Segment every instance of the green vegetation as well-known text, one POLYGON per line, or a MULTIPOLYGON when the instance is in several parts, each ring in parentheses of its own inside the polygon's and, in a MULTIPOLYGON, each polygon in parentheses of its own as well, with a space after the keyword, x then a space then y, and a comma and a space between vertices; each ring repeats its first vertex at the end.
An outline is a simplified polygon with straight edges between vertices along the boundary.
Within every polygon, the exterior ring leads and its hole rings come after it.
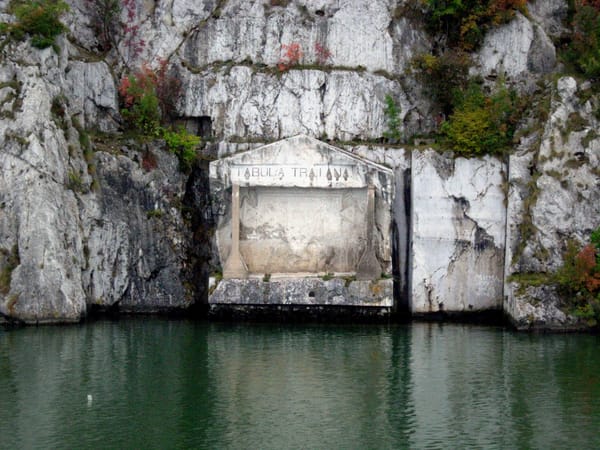
POLYGON ((159 137, 161 129, 160 125, 161 115, 158 97, 156 91, 157 78, 155 72, 147 66, 143 66, 137 73, 128 75, 122 79, 119 88, 119 92, 122 106, 121 113, 127 125, 131 129, 136 130, 142 135, 154 137, 159 137))
POLYGON ((219 269, 211 274, 210 277, 213 277, 215 281, 213 285, 209 288, 209 290, 208 294, 211 295, 215 290, 223 278, 223 275, 222 270, 219 269))
POLYGON ((508 282, 514 282, 519 283, 520 286, 517 292, 521 295, 525 293, 525 288, 531 286, 535 287, 543 285, 552 283, 552 279, 548 274, 535 272, 529 273, 522 273, 514 274, 508 277, 508 282))
POLYGON ((559 270, 552 274, 540 273, 529 273, 513 275, 508 280, 518 282, 521 286, 518 293, 523 294, 526 286, 555 285, 564 301, 564 305, 568 312, 582 319, 590 326, 598 326, 600 322, 600 226, 591 234, 590 243, 581 248, 574 240, 569 241, 563 258, 563 264, 559 270))
POLYGON ((347 276, 343 277, 344 283, 345 281, 344 285, 346 288, 350 286, 352 282, 356 281, 356 275, 350 275, 352 276, 347 276))
POLYGON ((466 90, 455 92, 455 98, 457 103, 454 111, 446 122, 441 125, 441 132, 444 143, 459 154, 471 155, 496 154, 501 152, 511 145, 516 127, 521 111, 515 92, 507 89, 501 82, 496 88, 495 92, 489 96, 484 94, 480 84, 472 81, 466 90))
MULTIPOLYGON (((160 138, 164 139, 169 149, 178 156, 181 171, 189 171, 197 155, 196 150, 200 142, 200 137, 189 133, 183 126, 176 129, 166 123, 174 113, 174 100, 180 93, 179 81, 172 77, 167 76, 166 64, 162 61, 158 70, 154 70, 145 65, 136 73, 123 77, 119 86, 120 99, 122 108, 121 113, 128 129, 142 138, 160 138)), ((154 164, 145 164, 144 168, 149 171, 154 164)))
POLYGON ((577 245, 572 241, 568 243, 563 265, 554 278, 560 292, 567 301, 567 306, 573 314, 585 320, 591 326, 597 326, 600 322, 600 226, 591 234, 590 243, 579 249, 577 245))
MULTIPOLYGON (((89 135, 75 116, 71 116, 71 122, 78 134, 78 138, 81 149, 82 149, 84 158, 87 164, 87 172, 92 178, 90 189, 94 191, 99 191, 99 182, 96 176, 96 167, 94 163, 94 148, 89 135)), ((68 187, 69 187, 76 192, 85 192, 89 189, 81 187, 81 177, 77 175, 74 179, 69 173, 69 178, 68 187)))
POLYGON ((4 23, 0 24, 0 33, 8 36, 16 40, 23 40, 30 35, 32 45, 37 48, 43 49, 54 45, 56 37, 67 29, 59 20, 61 14, 68 11, 69 7, 66 3, 60 0, 39 0, 35 1, 13 1, 10 6, 9 11, 14 14, 17 20, 15 23, 4 23))
POLYGON ((168 148, 178 156, 181 168, 185 171, 189 170, 197 156, 196 149, 200 143, 200 139, 198 136, 188 133, 186 129, 180 126, 177 130, 167 129, 163 129, 163 137, 165 140, 168 148))
POLYGON ((600 76, 600 2, 596 0, 581 0, 579 1, 570 1, 570 11, 572 18, 572 28, 571 41, 568 46, 565 57, 576 69, 589 78, 595 78, 600 76))
POLYGON ((88 190, 80 174, 79 174, 71 170, 68 174, 67 188, 73 191, 73 192, 84 193, 88 190))
POLYGON ((526 0, 423 0, 427 7, 427 24, 431 33, 444 35, 449 46, 469 51, 474 50, 480 45, 487 30, 495 26, 509 21, 517 10, 526 13, 526 0))
POLYGON ((418 76, 427 89, 426 91, 431 99, 438 104, 445 115, 449 115, 453 111, 456 100, 457 93, 465 89, 468 84, 468 73, 471 63, 471 59, 465 52, 452 50, 448 50, 440 55, 436 56, 429 54, 423 54, 415 58, 412 63, 413 68, 418 71, 418 76))
POLYGON ((401 134, 400 127, 402 123, 400 117, 399 117, 401 109, 396 104, 392 96, 388 94, 385 98, 386 106, 384 110, 384 114, 387 120, 387 129, 384 133, 384 138, 390 143, 394 144, 400 142, 401 134))
POLYGON ((164 213, 161 209, 155 209, 147 211, 146 215, 148 219, 153 218, 159 218, 163 217, 164 213))
POLYGON ((468 73, 471 62, 470 57, 463 51, 450 49, 438 56, 427 54, 420 55, 413 60, 412 64, 432 101, 440 106, 439 120, 441 143, 462 155, 471 156, 500 153, 512 144, 517 124, 524 109, 524 100, 519 100, 515 91, 507 88, 501 79, 496 85, 492 93, 484 93, 482 80, 469 77, 468 73))

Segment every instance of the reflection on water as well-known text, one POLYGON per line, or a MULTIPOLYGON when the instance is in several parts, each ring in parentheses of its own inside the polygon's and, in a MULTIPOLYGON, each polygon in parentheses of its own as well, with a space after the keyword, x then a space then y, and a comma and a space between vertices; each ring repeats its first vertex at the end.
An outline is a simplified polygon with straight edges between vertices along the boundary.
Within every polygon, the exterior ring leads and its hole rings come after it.
POLYGON ((600 447, 600 337, 583 335, 526 335, 500 329, 464 325, 416 324, 397 326, 230 325, 180 321, 140 320, 102 321, 79 326, 28 328, 8 331, 0 329, 0 448, 361 448, 589 448, 600 447))

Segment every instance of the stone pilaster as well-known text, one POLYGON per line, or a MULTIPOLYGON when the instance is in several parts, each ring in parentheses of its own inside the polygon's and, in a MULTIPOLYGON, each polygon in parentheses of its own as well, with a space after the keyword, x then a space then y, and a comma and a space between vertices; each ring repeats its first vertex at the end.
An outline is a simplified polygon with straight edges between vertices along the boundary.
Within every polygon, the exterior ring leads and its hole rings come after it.
POLYGON ((232 202, 231 231, 232 235, 231 240, 231 249, 229 257, 226 262, 223 271, 223 277, 227 279, 245 279, 248 275, 248 270, 241 256, 239 249, 240 221, 240 203, 239 184, 232 184, 232 202))

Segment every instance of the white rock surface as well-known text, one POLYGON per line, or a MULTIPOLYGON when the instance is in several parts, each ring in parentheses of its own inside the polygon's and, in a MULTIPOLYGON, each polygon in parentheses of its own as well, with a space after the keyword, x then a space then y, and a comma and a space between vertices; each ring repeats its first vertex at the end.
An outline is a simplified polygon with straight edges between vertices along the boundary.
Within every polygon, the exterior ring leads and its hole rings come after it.
POLYGON ((73 61, 66 67, 66 88, 69 95, 71 113, 77 115, 81 125, 85 128, 96 128, 104 132, 114 131, 118 128, 119 112, 115 82, 108 66, 105 62, 95 62, 87 63, 80 61, 73 61))
MULTIPOLYGON (((369 70, 383 70, 389 72, 402 72, 415 52, 429 47, 425 32, 404 18, 392 19, 393 5, 386 1, 375 1, 359 0, 339 2, 329 2, 309 0, 290 1, 286 7, 270 6, 268 2, 236 0, 226 2, 217 19, 206 21, 186 42, 181 51, 194 66, 208 64, 218 61, 232 61, 239 62, 248 59, 254 62, 274 66, 282 57, 282 45, 299 44, 303 53, 302 63, 309 64, 320 62, 315 47, 317 43, 332 54, 323 64, 335 66, 355 67, 362 66, 369 70)), ((185 8, 173 6, 173 23, 189 23, 190 14, 201 17, 200 9, 205 10, 210 2, 185 3, 185 8)))
MULTIPOLYGON (((521 150, 510 157, 508 212, 507 228, 508 238, 505 275, 507 279, 513 275, 532 272, 553 273, 561 267, 568 241, 573 240, 580 245, 589 242, 590 233, 600 226, 600 205, 597 200, 600 195, 599 171, 600 163, 600 141, 595 132, 599 124, 593 113, 593 108, 590 100, 582 104, 577 95, 580 88, 574 78, 564 77, 558 80, 552 94, 551 111, 539 142, 534 135, 522 144, 521 150)), ((505 309, 518 326, 524 328, 539 326, 550 327, 572 327, 575 319, 548 312, 561 305, 555 294, 545 297, 534 290, 518 295, 519 284, 507 282, 505 288, 505 309)), ((550 292, 546 289, 539 292, 550 292)))
MULTIPOLYGON (((316 137, 343 140, 380 138, 386 129, 387 124, 384 112, 386 94, 401 92, 398 83, 383 77, 370 74, 345 71, 293 70, 274 76, 270 73, 258 72, 247 66, 235 66, 228 70, 197 75, 190 73, 186 74, 187 80, 184 84, 186 93, 182 110, 183 115, 190 117, 208 116, 212 118, 214 134, 225 139, 236 137, 257 136, 267 140, 275 140, 302 133, 316 137)), ((400 118, 411 108, 406 94, 396 94, 396 102, 401 109, 400 118)))
MULTIPOLYGON (((0 104, 0 266, 15 252, 18 260, 5 293, 0 293, 0 313, 30 322, 77 321, 93 304, 133 311, 149 311, 188 306, 187 272, 188 230, 179 209, 187 181, 178 171, 175 158, 152 145, 162 169, 147 173, 140 165, 145 151, 117 145, 85 159, 72 118, 91 130, 112 131, 119 129, 117 85, 122 74, 146 61, 155 66, 166 57, 183 81, 184 95, 178 110, 187 119, 210 118, 219 157, 301 133, 321 139, 379 141, 386 128, 385 95, 392 95, 400 109, 404 138, 433 131, 435 123, 426 93, 406 72, 411 58, 436 46, 416 18, 400 14, 408 2, 291 0, 283 8, 262 0, 180 0, 136 1, 132 20, 123 9, 120 20, 139 27, 130 37, 144 43, 139 54, 133 54, 121 34, 116 53, 97 54, 97 36, 87 0, 69 0, 72 9, 64 18, 72 33, 58 38, 58 53, 51 48, 37 51, 25 43, 11 43, 2 50, 0 104), (304 53, 299 66, 282 73, 276 69, 284 44, 299 43, 304 53), (327 61, 316 61, 315 43, 332 52, 327 61)), ((502 164, 493 159, 451 162, 428 151, 412 153, 383 147, 356 145, 350 151, 395 170, 395 198, 396 266, 407 272, 394 274, 406 299, 411 279, 414 311, 456 311, 498 308, 500 295, 498 267, 505 266, 505 275, 558 269, 568 239, 583 243, 600 223, 598 171, 600 147, 596 101, 579 99, 585 86, 566 76, 556 83, 548 120, 540 135, 526 136, 509 160, 505 259, 501 256, 503 245, 502 164), (408 240, 412 210, 413 250, 408 240)), ((472 71, 489 78, 506 73, 509 82, 533 90, 541 76, 557 68, 553 41, 563 34, 568 2, 561 0, 537 0, 528 3, 529 13, 489 32, 475 58, 478 66, 472 71)), ((504 307, 519 327, 572 327, 571 318, 560 311, 560 299, 547 287, 520 289, 512 282, 506 284, 504 307)), ((9 2, 0 1, 1 20, 14 20, 6 12, 9 2)), ((198 198, 203 184, 192 179, 198 198)), ((206 209, 209 200, 196 203, 206 209)))
POLYGON ((455 312, 477 311, 502 308, 504 246, 505 242, 504 167, 500 161, 491 157, 476 159, 453 158, 448 155, 441 155, 431 150, 412 153, 412 193, 411 310, 415 313, 428 313, 440 311, 455 312))
POLYGON ((68 161, 67 141, 65 135, 52 118, 50 110, 53 99, 61 90, 47 80, 48 73, 56 71, 55 56, 43 54, 52 50, 28 54, 26 46, 21 46, 25 60, 38 60, 39 65, 20 66, 7 60, 1 70, 4 78, 12 78, 20 86, 10 106, 13 115, 0 119, 0 195, 3 208, 0 214, 0 247, 6 253, 16 252, 19 263, 12 271, 5 295, 0 294, 0 313, 29 322, 77 321, 85 314, 85 301, 79 265, 82 260, 82 243, 79 231, 78 205, 73 192, 65 188, 70 173, 68 161))
POLYGON ((528 2, 527 7, 529 14, 533 20, 543 28, 548 36, 553 37, 559 37, 565 30, 564 23, 568 13, 568 2, 561 0, 535 0, 528 2))
POLYGON ((145 149, 154 153, 160 168, 147 173, 141 166, 141 153, 113 144, 108 152, 100 151, 84 158, 79 134, 72 124, 73 118, 85 119, 87 126, 102 126, 106 111, 116 112, 115 86, 105 64, 75 62, 66 75, 68 44, 63 40, 58 54, 51 48, 41 51, 30 48, 26 43, 9 45, 13 57, 5 59, 0 71, 0 80, 4 83, 0 129, 0 266, 4 282, 0 288, 0 314, 15 320, 31 323, 76 322, 86 315, 91 305, 110 307, 118 305, 121 310, 150 312, 189 307, 190 299, 183 282, 184 258, 188 247, 187 230, 179 209, 172 206, 181 202, 185 188, 185 178, 179 170, 176 157, 156 148, 145 149))
POLYGON ((533 73, 549 73, 554 67, 556 63, 556 56, 554 47, 551 40, 540 26, 524 17, 521 13, 516 12, 514 19, 508 23, 492 30, 487 33, 481 48, 477 53, 475 59, 479 66, 477 72, 485 76, 492 74, 499 75, 504 75, 514 80, 518 77, 526 77, 533 73))

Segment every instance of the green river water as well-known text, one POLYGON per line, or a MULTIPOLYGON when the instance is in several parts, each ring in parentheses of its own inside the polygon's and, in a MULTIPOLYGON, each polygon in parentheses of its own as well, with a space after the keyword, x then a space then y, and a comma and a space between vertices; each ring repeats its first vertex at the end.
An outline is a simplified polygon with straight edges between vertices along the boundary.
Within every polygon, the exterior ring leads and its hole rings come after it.
POLYGON ((161 319, 126 319, 97 321, 73 326, 0 329, 0 449, 150 448, 279 449, 494 448, 600 448, 600 335, 542 335, 522 334, 496 327, 429 323, 383 326, 225 324, 161 319))

